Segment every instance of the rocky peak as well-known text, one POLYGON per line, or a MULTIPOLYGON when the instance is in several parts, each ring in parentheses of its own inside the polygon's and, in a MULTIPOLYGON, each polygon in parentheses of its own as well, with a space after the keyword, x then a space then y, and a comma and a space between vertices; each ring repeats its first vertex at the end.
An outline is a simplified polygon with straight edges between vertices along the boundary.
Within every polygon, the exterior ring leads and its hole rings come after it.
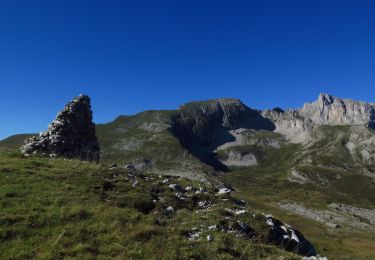
POLYGON ((221 145, 228 142, 234 141, 234 137, 228 131, 243 128, 275 130, 272 122, 262 116, 260 111, 251 109, 237 99, 223 98, 225 99, 218 99, 187 103, 180 107, 171 121, 171 126, 170 130, 174 136, 178 138, 181 144, 191 152, 195 156, 216 169, 222 170, 226 170, 226 166, 222 165, 215 157, 214 150, 221 145))
POLYGON ((192 102, 182 105, 180 108, 181 113, 179 114, 183 117, 193 117, 195 120, 203 117, 209 121, 213 123, 221 125, 226 128, 231 129, 237 128, 244 118, 245 114, 252 110, 239 100, 231 98, 222 98, 220 99, 216 99, 204 101, 192 102))
POLYGON ((303 108, 298 111, 303 116, 312 120, 315 124, 320 125, 371 125, 375 112, 375 104, 352 100, 353 99, 343 99, 339 98, 326 94, 320 94, 318 100, 312 103, 306 103, 303 108))
POLYGON ((349 125, 366 126, 375 129, 375 103, 369 103, 347 99, 338 98, 328 94, 321 93, 316 101, 311 103, 305 103, 301 109, 291 109, 286 111, 276 110, 266 110, 262 112, 263 116, 269 119, 274 123, 276 127, 275 131, 283 134, 287 136, 287 138, 293 142, 306 142, 311 130, 318 126, 325 125, 349 125))
POLYGON ((215 133, 221 129, 231 130, 241 128, 251 128, 255 129, 272 128, 272 124, 267 120, 262 117, 260 111, 251 109, 239 100, 231 98, 223 98, 204 101, 192 102, 182 105, 175 116, 172 121, 172 130, 176 135, 181 136, 189 142, 195 141, 195 142, 203 144, 211 143, 213 138, 215 138, 215 133))
POLYGON ((25 141, 25 145, 21 147, 21 152, 27 155, 39 153, 54 156, 59 156, 69 158, 78 158, 82 160, 95 161, 99 161, 99 144, 95 132, 95 125, 92 121, 92 112, 90 102, 90 98, 86 95, 79 95, 67 104, 62 111, 58 113, 55 120, 50 123, 48 130, 39 134, 39 136, 35 136, 25 141))
POLYGON ((329 105, 333 103, 336 98, 328 94, 322 93, 320 93, 318 98, 317 102, 324 106, 325 105, 329 105))

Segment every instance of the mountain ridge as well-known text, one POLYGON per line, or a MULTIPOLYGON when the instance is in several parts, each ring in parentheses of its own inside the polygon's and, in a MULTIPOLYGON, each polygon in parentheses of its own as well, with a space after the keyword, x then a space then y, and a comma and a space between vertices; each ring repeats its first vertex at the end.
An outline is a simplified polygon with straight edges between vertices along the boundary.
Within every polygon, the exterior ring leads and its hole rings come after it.
MULTIPOLYGON (((238 99, 220 99, 192 102, 182 105, 178 110, 151 110, 128 116, 119 116, 110 123, 96 125, 96 135, 100 145, 100 163, 97 167, 109 167, 113 169, 134 169, 147 176, 175 176, 218 187, 234 187, 234 194, 249 201, 251 207, 277 216, 301 230, 324 255, 335 257, 357 256, 359 249, 364 259, 372 259, 375 254, 372 249, 374 239, 372 221, 375 211, 375 131, 371 128, 373 103, 359 102, 353 100, 336 98, 323 93, 315 102, 308 103, 301 108, 284 110, 277 108, 269 110, 259 110, 250 108, 238 99)), ((11 151, 20 146, 27 135, 17 135, 0 142, 0 150, 11 151)))
MULTIPOLYGON (((96 125, 96 130, 101 149, 102 162, 121 164, 131 164, 157 174, 166 174, 182 176, 197 180, 216 181, 218 175, 232 170, 237 167, 252 167, 261 164, 262 158, 271 152, 278 153, 284 149, 290 149, 294 151, 288 159, 290 163, 284 177, 290 180, 310 182, 320 186, 329 175, 322 175, 319 182, 311 173, 311 168, 324 172, 329 170, 332 157, 345 158, 351 166, 336 165, 340 176, 350 168, 353 172, 371 177, 375 171, 375 158, 372 154, 375 150, 375 139, 371 124, 375 114, 373 104, 349 99, 343 99, 321 93, 316 101, 305 104, 302 108, 284 110, 277 108, 270 110, 258 110, 250 108, 238 99, 226 98, 189 102, 182 105, 176 110, 149 110, 130 116, 119 116, 110 123, 96 125), (322 144, 326 136, 331 136, 331 139, 322 144), (333 151, 340 151, 340 155, 332 156, 333 151), (341 136, 338 140, 334 135, 341 136)), ((12 149, 18 141, 21 146, 21 136, 11 137, 12 149)), ((0 142, 0 149, 7 149, 8 139, 0 142)))
MULTIPOLYGON (((281 134, 277 143, 283 142, 282 138, 291 143, 300 143, 305 145, 312 141, 315 129, 320 126, 329 125, 359 125, 371 128, 375 117, 375 107, 373 103, 338 98, 328 94, 320 93, 316 101, 304 104, 302 108, 284 110, 276 108, 271 110, 259 110, 250 108, 237 98, 223 98, 190 102, 183 104, 176 110, 149 110, 130 116, 119 116, 111 122, 97 125, 99 141, 105 143, 103 153, 104 159, 110 157, 114 154, 134 154, 144 143, 155 146, 150 152, 150 157, 157 153, 157 149, 162 146, 163 138, 177 147, 177 141, 184 148, 176 153, 185 158, 189 157, 189 154, 217 170, 222 171, 227 171, 228 167, 216 158, 217 148, 222 147, 227 143, 236 143, 241 145, 242 136, 235 133, 235 129, 248 129, 258 131, 267 131, 281 134), (106 131, 110 131, 113 136, 106 137, 106 131), (111 126, 117 128, 111 130, 111 126)), ((242 159, 240 154, 231 152, 231 157, 242 159)), ((147 152, 147 147, 143 146, 143 150, 147 152)), ((6 145, 6 141, 0 143, 6 145)))

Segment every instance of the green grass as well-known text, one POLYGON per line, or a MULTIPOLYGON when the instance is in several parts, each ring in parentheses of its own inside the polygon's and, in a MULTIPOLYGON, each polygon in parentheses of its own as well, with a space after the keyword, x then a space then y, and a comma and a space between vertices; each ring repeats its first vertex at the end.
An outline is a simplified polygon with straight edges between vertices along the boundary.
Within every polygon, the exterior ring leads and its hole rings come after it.
MULTIPOLYGON (((93 258, 104 259, 110 258, 127 259, 228 259, 236 258, 249 259, 273 259, 277 256, 283 256, 287 259, 299 259, 299 257, 266 243, 265 236, 266 229, 262 218, 253 218, 252 213, 242 217, 259 233, 256 240, 238 238, 233 234, 220 232, 220 229, 213 231, 204 230, 199 241, 188 241, 185 233, 195 227, 208 226, 213 224, 228 225, 225 221, 225 214, 222 209, 226 207, 233 207, 230 196, 228 201, 223 201, 212 193, 192 195, 187 201, 179 201, 167 185, 173 182, 200 187, 200 183, 183 179, 174 178, 167 184, 160 184, 158 176, 148 176, 154 179, 143 179, 136 173, 139 183, 135 188, 127 179, 128 172, 122 169, 110 170, 106 167, 74 160, 50 159, 36 157, 24 158, 16 153, 0 153, 0 259, 55 259, 72 258, 89 259, 93 258), (204 199, 217 202, 212 211, 197 212, 196 202, 204 199), (166 214, 165 207, 171 204, 176 211, 172 214, 166 214), (208 243, 205 238, 209 234, 215 239, 208 243), (163 197, 162 201, 152 201, 159 196, 163 197)), ((211 190, 211 186, 206 186, 206 190, 211 190)))
POLYGON ((256 139, 260 141, 261 141, 265 139, 273 139, 281 141, 285 141, 285 140, 282 135, 271 131, 261 130, 246 130, 241 132, 241 135, 243 135, 249 139, 256 139))
POLYGON ((315 140, 312 146, 308 148, 307 154, 313 160, 312 165, 322 165, 326 167, 337 168, 350 168, 354 163, 353 159, 349 151, 345 146, 348 141, 351 130, 351 126, 321 126, 315 130, 312 135, 315 140))
MULTIPOLYGON (((232 167, 231 170, 235 172, 251 172, 257 175, 269 178, 281 178, 285 179, 287 176, 287 170, 291 168, 293 164, 292 156, 297 152, 301 145, 295 144, 286 144, 277 149, 270 147, 266 147, 255 145, 249 145, 233 146, 228 148, 229 150, 233 150, 245 153, 249 152, 255 155, 257 159, 258 165, 247 168, 242 168, 232 167), (264 176, 265 173, 268 176, 264 176)), ((226 151, 218 151, 218 156, 225 156, 226 151)))
MULTIPOLYGON (((279 208, 276 203, 287 200, 295 201, 309 208, 324 209, 332 202, 341 203, 367 208, 374 208, 375 202, 375 183, 373 178, 343 169, 334 166, 338 164, 341 168, 346 163, 339 160, 346 158, 348 151, 343 148, 341 140, 345 135, 337 139, 337 129, 328 127, 324 130, 327 138, 309 149, 302 159, 310 156, 319 161, 319 164, 300 164, 299 153, 305 148, 300 145, 282 145, 280 149, 269 149, 257 146, 250 146, 234 147, 242 151, 249 151, 256 155, 258 160, 258 165, 246 168, 231 168, 231 172, 221 176, 222 180, 238 188, 234 194, 247 200, 252 207, 269 212, 302 230, 307 237, 311 240, 321 254, 327 256, 331 259, 374 259, 375 255, 374 244, 375 234, 365 231, 358 231, 343 229, 337 229, 333 230, 318 222, 307 219, 279 208), (292 167, 295 167, 308 175, 313 182, 309 184, 302 184, 290 182, 286 180, 292 167), (337 145, 336 148, 339 154, 335 157, 336 153, 331 155, 328 151, 332 145, 337 145), (328 185, 318 185, 318 176, 323 177, 328 181, 328 185), (321 157, 316 156, 315 152, 323 152, 321 157), (325 153, 335 159, 324 158, 325 153)), ((345 132, 347 128, 343 127, 338 129, 345 132)), ((346 159, 347 164, 352 162, 346 159)))
MULTIPOLYGON (((241 256, 250 259, 273 257, 282 255, 293 258, 294 256, 261 241, 254 243, 217 232, 213 232, 214 240, 211 244, 204 241, 190 241, 182 234, 195 226, 216 224, 224 219, 220 209, 229 205, 217 201, 217 210, 196 215, 193 202, 181 203, 175 200, 174 193, 164 188, 162 192, 167 204, 179 209, 172 217, 164 214, 163 205, 153 202, 153 184, 145 182, 135 188, 121 179, 127 172, 109 172, 107 168, 78 161, 40 158, 22 158, 16 154, 3 153, 0 158, 0 258, 152 258, 156 259, 191 258, 232 258, 241 256), (111 187, 113 178, 117 179, 113 189, 104 188, 111 187)), ((325 209, 332 201, 367 208, 375 208, 375 187, 374 178, 361 175, 361 169, 366 168, 373 172, 374 165, 358 164, 345 146, 352 127, 346 126, 324 126, 315 130, 313 145, 306 146, 281 142, 281 147, 277 149, 258 144, 238 146, 229 148, 244 153, 251 152, 257 157, 258 165, 246 168, 232 166, 231 171, 218 177, 237 188, 235 195, 246 200, 254 211, 269 212, 296 227, 317 247, 317 251, 331 259, 375 259, 374 245, 375 235, 368 232, 342 229, 331 230, 322 224, 282 210, 275 205, 284 200, 292 200, 311 208, 325 209), (290 171, 294 167, 308 177, 312 182, 304 185, 287 181, 290 171)), ((167 126, 174 111, 148 111, 131 117, 120 117, 111 123, 97 126, 97 134, 102 147, 103 161, 107 163, 116 162, 123 163, 143 158, 152 160, 155 167, 161 170, 171 169, 186 170, 189 163, 199 172, 209 171, 198 159, 187 154, 178 141, 166 128, 156 133, 139 128, 144 123, 163 122, 167 126), (129 141, 141 140, 140 146, 133 150, 119 149, 118 145, 129 141)), ((26 136, 18 135, 0 142, 0 150, 12 150, 17 148, 26 136)), ((247 136, 261 141, 265 139, 279 139, 280 135, 265 131, 250 131, 247 136)), ((257 221, 251 223, 261 234, 264 229, 257 221)), ((181 179, 182 185, 200 185, 196 182, 181 179)), ((220 150, 217 157, 226 156, 220 150)))
POLYGON ((176 169, 183 167, 184 164, 194 165, 200 171, 209 171, 208 167, 204 165, 196 158, 189 155, 188 151, 181 146, 179 140, 171 134, 169 130, 171 117, 176 111, 147 111, 133 116, 122 116, 110 123, 101 125, 97 125, 97 134, 101 147, 101 160, 104 162, 112 162, 123 163, 130 162, 142 159, 148 159, 154 163, 154 168, 158 168, 159 170, 176 169), (157 131, 152 131, 144 128, 145 125, 156 125, 157 131))
POLYGON ((233 172, 222 177, 224 181, 238 188, 234 195, 246 200, 252 208, 256 208, 270 213, 295 227, 303 232, 317 248, 317 251, 331 259, 373 259, 375 256, 375 251, 373 245, 375 234, 370 232, 341 229, 333 230, 320 223, 300 216, 281 209, 275 204, 285 200, 292 200, 311 208, 323 208, 332 202, 338 202, 361 206, 367 208, 372 208, 374 204, 373 200, 368 202, 367 198, 373 194, 367 194, 365 198, 355 197, 357 198, 350 197, 350 193, 341 193, 337 190, 333 190, 318 188, 312 185, 303 185, 280 180, 275 180, 267 177, 263 178, 252 172, 241 171, 243 172, 233 172))
MULTIPOLYGON (((152 110, 143 112, 133 116, 121 116, 109 123, 96 125, 96 132, 101 148, 101 161, 108 163, 118 163, 123 164, 139 160, 148 159, 153 162, 155 167, 161 170, 181 168, 183 164, 189 164, 194 166, 200 171, 213 171, 204 165, 197 159, 189 154, 180 144, 179 140, 171 134, 169 130, 171 117, 177 112, 171 110, 157 111, 152 110), (160 129, 156 131, 147 130, 147 125, 156 125, 160 129)), ((33 135, 28 134, 23 135, 15 135, 0 141, 0 151, 12 151, 20 148, 26 138, 33 135)))
POLYGON ((0 141, 0 151, 11 151, 19 149, 22 144, 23 144, 24 140, 34 135, 35 134, 16 134, 18 135, 14 135, 0 141))

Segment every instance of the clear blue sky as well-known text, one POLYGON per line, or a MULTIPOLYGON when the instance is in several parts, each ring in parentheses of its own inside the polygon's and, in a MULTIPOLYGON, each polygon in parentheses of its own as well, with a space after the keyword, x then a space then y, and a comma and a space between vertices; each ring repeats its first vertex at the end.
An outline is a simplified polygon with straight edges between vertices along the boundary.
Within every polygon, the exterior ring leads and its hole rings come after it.
POLYGON ((298 107, 306 101, 315 100, 321 91, 336 95, 375 102, 375 1, 346 0, 287 0, 229 1, 181 0, 159 1, 155 0, 111 1, 78 0, 50 1, 13 0, 0 2, 0 139, 12 134, 43 131, 67 101, 80 93, 91 95, 95 121, 99 123, 111 121, 120 114, 130 114, 149 109, 171 109, 186 101, 223 97, 237 97, 253 108, 298 107))

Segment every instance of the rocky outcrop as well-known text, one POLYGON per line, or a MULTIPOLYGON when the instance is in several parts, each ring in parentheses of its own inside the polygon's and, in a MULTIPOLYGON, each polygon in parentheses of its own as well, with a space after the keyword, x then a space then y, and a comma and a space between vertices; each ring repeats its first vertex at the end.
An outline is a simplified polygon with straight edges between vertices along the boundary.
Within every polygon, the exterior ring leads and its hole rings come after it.
POLYGON ((357 101, 349 99, 343 99, 339 98, 326 94, 320 94, 317 101, 312 103, 306 103, 303 108, 299 110, 300 115, 306 118, 308 118, 317 125, 356 125, 375 126, 375 104, 357 101))
POLYGON ((22 153, 26 155, 35 154, 44 154, 52 157, 57 156, 68 158, 76 158, 89 161, 98 162, 100 149, 95 132, 95 125, 92 121, 92 114, 90 102, 90 98, 85 95, 80 95, 67 104, 61 112, 59 112, 55 120, 49 124, 48 130, 40 133, 39 136, 35 136, 25 140, 25 144, 21 148, 22 153))
MULTIPOLYGON (((231 163, 215 160, 213 153, 219 148, 229 144, 235 144, 240 142, 239 137, 231 133, 235 130, 248 129, 273 131, 285 136, 288 141, 294 143, 302 143, 306 144, 312 141, 314 130, 320 126, 331 125, 357 125, 366 127, 375 128, 375 104, 356 101, 349 99, 340 99, 327 94, 320 94, 317 101, 311 103, 307 103, 300 109, 290 109, 285 111, 279 108, 270 110, 260 111, 249 108, 237 99, 220 99, 197 102, 192 102, 181 106, 172 119, 171 128, 171 132, 179 139, 181 144, 202 161, 220 170, 226 170, 226 167, 232 165, 231 163)), ((236 164, 250 166, 243 162, 249 159, 243 160, 238 155, 231 154, 230 156, 236 164)), ((365 158, 369 157, 367 154, 363 154, 365 158)))
POLYGON ((345 228, 365 230, 375 230, 375 209, 360 208, 349 205, 338 203, 332 203, 328 205, 323 209, 308 208, 303 205, 293 201, 283 201, 278 203, 278 206, 283 209, 296 214, 315 221, 320 222, 326 225, 331 228, 338 228, 340 227, 345 228))
POLYGON ((260 129, 273 130, 274 126, 270 120, 263 117, 259 111, 251 109, 237 99, 218 99, 214 100, 211 100, 199 102, 192 102, 181 106, 176 116, 172 120, 172 132, 182 139, 189 139, 189 142, 193 141, 201 145, 206 145, 211 144, 217 136, 215 135, 220 133, 220 129, 232 130, 241 128, 252 129, 260 129))
POLYGON ((249 152, 243 152, 229 149, 224 151, 223 150, 224 155, 220 156, 224 158, 219 158, 221 162, 227 166, 237 166, 244 167, 257 165, 257 160, 254 154, 253 154, 249 152))
POLYGON ((266 223, 269 227, 269 231, 268 238, 269 242, 277 245, 283 248, 288 251, 294 252, 301 255, 306 256, 315 256, 316 252, 315 247, 303 236, 301 232, 291 227, 290 225, 282 223, 281 221, 273 218, 272 215, 265 215, 266 223))
POLYGON ((174 136, 178 138, 181 144, 191 152, 195 156, 205 163, 210 165, 219 170, 226 170, 226 166, 214 158, 214 152, 216 148, 228 142, 236 140, 228 131, 241 128, 250 129, 264 129, 272 131, 274 129, 274 125, 270 120, 263 117, 259 111, 251 109, 245 105, 238 99, 216 99, 198 102, 193 102, 182 105, 175 115, 172 119, 170 130, 174 136))
POLYGON ((283 111, 274 109, 272 110, 266 110, 261 113, 266 118, 270 119, 274 123, 276 128, 274 131, 283 135, 290 141, 294 143, 301 143, 307 141, 309 131, 313 128, 313 122, 308 118, 303 117, 300 115, 298 110, 291 110, 283 111))
POLYGON ((235 99, 219 99, 217 100, 213 100, 198 102, 193 102, 185 104, 180 107, 179 112, 172 120, 172 132, 183 142, 189 140, 189 142, 193 142, 200 145, 208 145, 212 143, 216 137, 216 135, 221 128, 234 129, 238 127, 244 120, 251 110, 240 101, 235 99))
POLYGON ((276 126, 275 132, 283 134, 292 142, 300 143, 307 142, 310 134, 311 130, 318 126, 327 125, 355 125, 364 126, 375 129, 375 103, 369 103, 347 99, 343 99, 331 96, 331 95, 321 93, 319 96, 317 101, 311 103, 307 103, 300 109, 292 109, 285 111, 279 109, 267 110, 262 112, 263 116, 271 120, 276 126))

